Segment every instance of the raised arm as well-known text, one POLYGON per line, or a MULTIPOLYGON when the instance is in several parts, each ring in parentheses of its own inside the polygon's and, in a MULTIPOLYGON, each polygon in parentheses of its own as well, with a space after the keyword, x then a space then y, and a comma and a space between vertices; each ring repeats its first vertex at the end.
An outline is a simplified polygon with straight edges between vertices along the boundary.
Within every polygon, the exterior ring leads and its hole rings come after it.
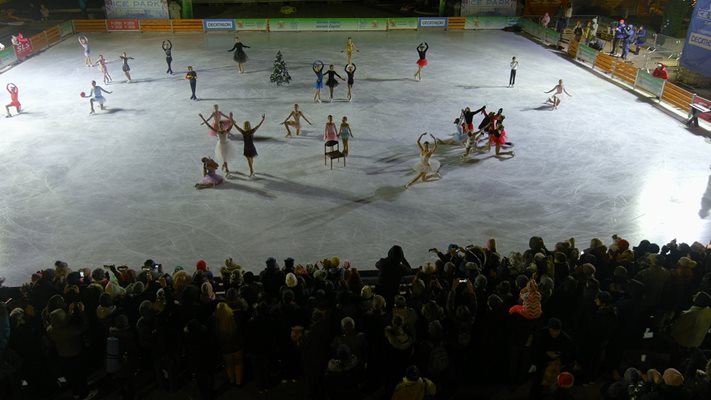
POLYGON ((240 128, 234 119, 230 115, 230 120, 235 129, 241 133, 242 134, 246 133, 245 132, 244 130, 240 128))
POLYGON ((423 147, 421 143, 421 139, 426 135, 426 132, 424 132, 418 137, 417 142, 418 148, 421 150, 423 150, 423 147))
POLYGON ((205 125, 209 125, 208 119, 207 121, 201 113, 197 115, 199 115, 199 116, 203 121, 205 125))
POLYGON ((425 43, 425 52, 428 51, 429 47, 428 43, 426 41, 425 43))
POLYGON ((265 120, 265 114, 262 114, 262 118, 260 122, 257 126, 252 129, 253 133, 256 132, 263 123, 265 120))
POLYGON ((434 145, 432 149, 432 153, 434 153, 436 151, 437 147, 437 143, 438 141, 434 136, 430 134, 431 139, 432 138, 434 145))

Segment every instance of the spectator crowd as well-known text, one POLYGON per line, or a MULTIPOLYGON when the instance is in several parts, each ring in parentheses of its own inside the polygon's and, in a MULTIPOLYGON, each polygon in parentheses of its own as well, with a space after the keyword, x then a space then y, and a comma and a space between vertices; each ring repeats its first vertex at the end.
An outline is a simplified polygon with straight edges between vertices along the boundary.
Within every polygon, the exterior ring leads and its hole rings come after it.
POLYGON ((431 260, 420 266, 410 265, 401 247, 395 245, 375 265, 377 276, 359 272, 349 261, 333 257, 302 266, 289 257, 280 264, 272 257, 257 275, 229 259, 212 269, 201 259, 191 271, 178 266, 169 274, 163 266, 149 259, 140 269, 109 265, 93 269, 71 269, 64 261, 32 274, 31 281, 19 288, 0 288, 0 399, 51 399, 70 392, 78 400, 114 392, 124 399, 140 399, 149 389, 170 393, 193 381, 202 399, 213 399, 226 390, 251 385, 262 395, 279 385, 299 384, 289 397, 313 400, 340 399, 448 399, 486 385, 525 386, 530 399, 572 399, 591 384, 603 399, 711 399, 711 347, 706 337, 711 325, 711 249, 697 241, 690 245, 673 241, 663 246, 644 240, 635 246, 615 235, 607 244, 596 238, 580 250, 572 238, 547 247, 541 237, 531 237, 526 251, 501 254, 492 238, 482 246, 449 244, 446 250, 430 249, 431 260))

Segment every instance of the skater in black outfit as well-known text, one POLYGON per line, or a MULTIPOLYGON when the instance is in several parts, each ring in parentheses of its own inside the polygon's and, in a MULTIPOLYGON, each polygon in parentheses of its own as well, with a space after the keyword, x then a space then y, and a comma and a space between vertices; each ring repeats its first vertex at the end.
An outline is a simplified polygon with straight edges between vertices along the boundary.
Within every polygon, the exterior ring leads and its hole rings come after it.
POLYGON ((351 101, 352 95, 352 87, 354 83, 354 74, 357 68, 356 65, 351 63, 351 64, 347 65, 344 69, 347 75, 348 95, 348 101, 351 101))
POLYGON ((428 61, 426 57, 426 53, 429 48, 428 44, 426 42, 418 44, 417 50, 419 58, 417 62, 418 69, 414 76, 418 81, 421 80, 421 73, 423 68, 428 65, 428 61))
POLYGON ((189 81, 192 94, 190 98, 192 100, 197 100, 197 98, 195 94, 196 88, 197 73, 193 70, 192 66, 188 66, 188 71, 184 79, 188 79, 189 81))
POLYGON ((332 101, 333 97, 333 92, 334 88, 338 85, 338 83, 335 78, 336 77, 337 77, 342 80, 346 80, 340 76, 334 69, 334 65, 332 64, 331 64, 328 71, 325 74, 327 75, 327 79, 326 84, 329 88, 330 96, 330 101, 332 101))
POLYGON ((251 48, 243 44, 240 40, 238 36, 234 37, 235 43, 232 49, 228 50, 228 52, 235 51, 234 56, 234 61, 238 63, 238 69, 239 73, 245 73, 245 64, 248 58, 242 48, 251 48))
POLYGON ((173 70, 172 69, 171 64, 173 60, 172 55, 172 44, 170 40, 167 40, 162 42, 162 48, 165 53, 166 57, 166 62, 168 66, 166 73, 173 74, 173 70))
POLYGON ((127 79, 128 84, 129 83, 133 82, 132 81, 130 73, 130 67, 128 63, 128 60, 132 60, 135 58, 131 57, 128 57, 126 52, 122 52, 124 53, 119 57, 123 62, 123 64, 122 69, 127 79))

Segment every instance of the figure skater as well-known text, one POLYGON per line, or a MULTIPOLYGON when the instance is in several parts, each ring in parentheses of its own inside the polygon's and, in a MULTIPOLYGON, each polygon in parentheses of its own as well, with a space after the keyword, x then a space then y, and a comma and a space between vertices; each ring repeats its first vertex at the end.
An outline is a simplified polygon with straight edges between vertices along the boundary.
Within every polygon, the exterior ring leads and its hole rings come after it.
POLYGON ((238 65, 238 69, 239 73, 245 73, 245 64, 248 58, 242 48, 251 48, 243 44, 238 36, 235 36, 234 40, 235 40, 234 46, 228 52, 235 51, 234 56, 234 60, 238 65))
POLYGON ((347 157, 349 152, 349 140, 354 137, 351 130, 350 126, 347 121, 347 117, 344 116, 340 125, 339 130, 338 136, 341 140, 343 145, 343 155, 347 157))
MULTIPOLYGON (((221 117, 228 118, 228 116, 221 112, 218 105, 214 103, 213 111, 206 121, 206 125, 209 127, 208 134, 211 136, 217 136, 216 128, 220 126, 221 117), (210 124, 209 121, 214 120, 213 125, 210 124)), ((232 121, 228 119, 230 122, 232 121)))
POLYGON ((334 88, 338 85, 338 81, 334 78, 337 77, 342 80, 346 80, 340 76, 334 69, 334 65, 332 63, 329 67, 329 70, 325 73, 328 77, 327 76, 326 84, 329 88, 330 97, 329 101, 332 102, 333 98, 333 92, 334 88))
MULTIPOLYGON (((228 120, 222 120, 216 125, 217 130, 218 140, 215 149, 215 158, 228 178, 230 173, 228 163, 234 161, 235 152, 233 147, 228 139, 228 135, 233 125, 231 121, 233 120, 233 115, 231 112, 228 120)), ((205 124, 209 122, 204 118, 202 114, 198 114, 205 124)))
POLYGON ((166 61, 168 68, 166 72, 168 74, 173 74, 172 66, 171 65, 173 60, 172 55, 172 44, 170 40, 166 40, 162 42, 162 48, 165 53, 166 59, 166 61))
MULTIPOLYGON (((188 66, 188 71, 186 74, 185 79, 189 80, 191 91, 191 95, 190 99, 193 100, 198 100, 195 93, 196 89, 196 85, 197 75, 196 71, 193 70, 192 66, 188 66)), ((171 73, 172 75, 172 70, 171 73)))
POLYGON ((437 147, 437 139, 432 135, 429 136, 434 140, 434 144, 431 148, 429 142, 425 141, 422 145, 421 140, 427 133, 425 132, 418 137, 417 144, 420 151, 420 159, 414 168, 419 174, 411 181, 405 185, 406 189, 419 180, 425 182, 438 179, 441 177, 439 171, 440 165, 439 161, 431 158, 437 147))
POLYGON ((265 114, 262 114, 262 118, 259 124, 252 129, 251 125, 249 121, 245 121, 242 130, 234 121, 231 117, 230 120, 238 131, 243 135, 244 147, 243 155, 247 158, 249 169, 249 177, 252 177, 254 174, 253 163, 253 158, 258 155, 255 147, 253 142, 254 134, 259 128, 263 123, 265 119, 265 114))
POLYGON ((489 125, 487 125, 482 129, 475 131, 471 131, 467 134, 467 138, 465 144, 465 151, 461 158, 466 159, 471 152, 479 150, 478 141, 483 135, 486 129, 488 129, 489 125))
POLYGON ((128 83, 131 83, 132 80, 130 74, 130 67, 128 63, 129 58, 130 60, 135 59, 132 57, 128 57, 126 52, 122 52, 124 53, 119 58, 123 60, 123 64, 122 69, 127 79, 128 83))
POLYGON ((423 68, 429 64, 426 57, 426 53, 429 48, 428 44, 425 42, 418 45, 417 50, 419 57, 418 62, 417 60, 418 69, 414 76, 419 82, 421 79, 421 73, 423 68))
POLYGON ((354 74, 357 68, 355 64, 349 63, 344 69, 347 75, 348 97, 348 101, 350 102, 352 98, 352 89, 354 82, 354 74))
POLYGON ((12 117, 10 111, 10 107, 15 107, 18 115, 21 113, 21 104, 18 99, 19 95, 19 88, 13 83, 9 83, 6 85, 6 89, 10 95, 11 100, 12 101, 5 106, 6 110, 6 118, 12 117))
POLYGON ((338 139, 337 131, 335 123, 333 121, 333 117, 332 115, 328 115, 327 120, 327 122, 324 129, 324 140, 325 142, 332 141, 337 141, 338 139))
POLYGON ((90 67, 94 64, 91 62, 89 40, 86 36, 82 35, 80 35, 79 37, 78 35, 78 40, 81 46, 83 47, 85 60, 85 66, 90 67))
POLYGON ((353 42, 351 37, 347 37, 347 42, 345 46, 345 50, 341 51, 342 53, 345 51, 345 52, 347 56, 347 64, 352 64, 352 57, 354 48, 358 53, 359 51, 353 42))
POLYGON ((295 129, 296 136, 300 136, 301 126, 300 119, 303 118, 310 125, 312 125, 308 119, 305 116, 299 109, 299 105, 294 103, 294 109, 282 123, 284 125, 287 132, 286 137, 291 137, 291 131, 288 127, 293 126, 295 129), (291 121, 288 119, 292 119, 291 121))
POLYGON ((207 157, 203 157, 201 160, 203 169, 203 177, 199 183, 195 184, 195 188, 199 190, 207 188, 213 188, 218 185, 224 182, 224 178, 216 173, 216 171, 220 166, 213 160, 207 157))
POLYGON ((98 66, 103 76, 103 81, 107 86, 111 81, 112 83, 112 79, 108 71, 108 69, 106 65, 106 61, 103 55, 99 55, 99 57, 95 66, 98 66))
MULTIPOLYGON (((465 126, 464 133, 467 134, 474 130, 474 126, 473 121, 474 116, 481 113, 486 117, 486 106, 484 106, 479 109, 475 111, 473 111, 468 107, 462 110, 461 117, 462 115, 464 126, 465 126)), ((481 129, 481 126, 478 128, 481 129)))
POLYGON ((94 103, 96 101, 99 105, 101 110, 105 110, 104 103, 105 105, 105 99, 102 94, 104 93, 111 94, 111 91, 107 91, 101 87, 97 85, 95 81, 91 82, 92 87, 87 97, 90 97, 90 105, 91 109, 90 114, 95 114, 94 103))
POLYGON ((563 80, 561 79, 556 86, 552 89, 544 93, 550 93, 556 91, 551 98, 547 99, 546 103, 552 103, 554 111, 558 107, 561 101, 560 96, 563 92, 570 97, 572 97, 565 88, 563 84, 563 80))
POLYGON ((489 131, 489 138, 485 152, 489 152, 491 148, 491 145, 495 145, 495 155, 498 157, 507 155, 514 156, 514 151, 501 151, 502 146, 512 146, 513 144, 507 141, 506 131, 503 124, 499 124, 496 128, 489 131))
POLYGON ((320 92, 323 87, 323 73, 324 63, 319 60, 317 60, 312 64, 312 68, 317 78, 315 85, 315 89, 314 102, 321 102, 320 92))
POLYGON ((468 138, 467 132, 469 132, 466 125, 464 117, 464 110, 462 110, 460 117, 455 119, 453 123, 456 127, 456 132, 452 136, 452 138, 446 139, 437 139, 437 144, 450 145, 465 145, 468 138))

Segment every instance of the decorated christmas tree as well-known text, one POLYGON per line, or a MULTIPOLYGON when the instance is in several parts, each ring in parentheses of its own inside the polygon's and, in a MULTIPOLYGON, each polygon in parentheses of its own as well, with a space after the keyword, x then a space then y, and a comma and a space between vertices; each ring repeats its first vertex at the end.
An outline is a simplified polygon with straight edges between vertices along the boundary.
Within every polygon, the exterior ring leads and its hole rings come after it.
POLYGON ((287 67, 283 59, 282 55, 279 50, 274 61, 273 71, 270 77, 270 81, 277 84, 277 86, 288 84, 291 80, 287 67))

